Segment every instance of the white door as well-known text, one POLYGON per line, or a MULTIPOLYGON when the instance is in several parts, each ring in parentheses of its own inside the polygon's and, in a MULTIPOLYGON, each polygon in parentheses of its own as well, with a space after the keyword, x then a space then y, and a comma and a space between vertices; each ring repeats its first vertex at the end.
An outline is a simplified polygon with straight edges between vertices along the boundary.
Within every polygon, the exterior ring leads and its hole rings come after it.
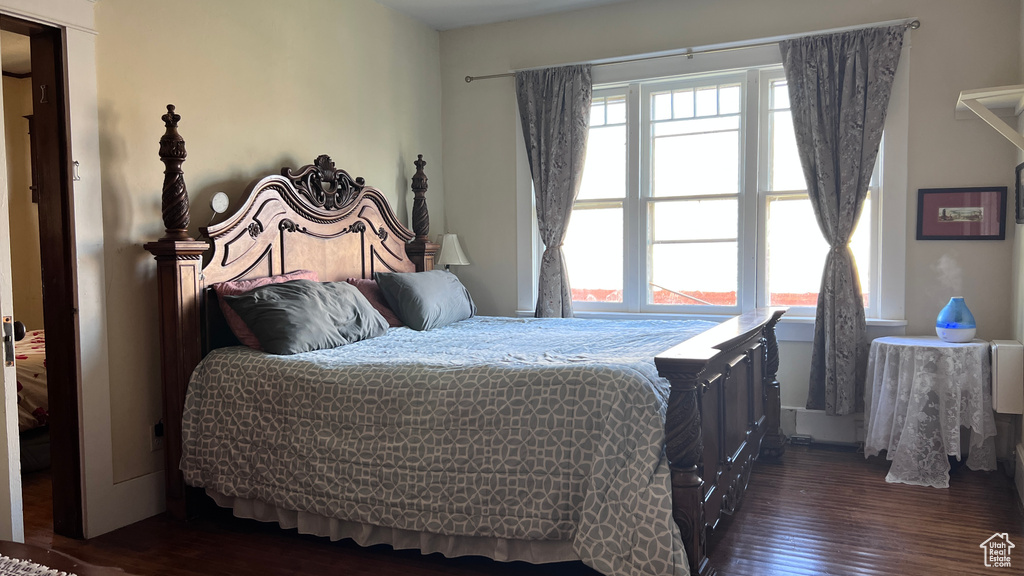
MULTIPOLYGON (((17 408, 17 382, 12 353, 9 363, 4 350, 2 381, 4 393, 0 408, 0 443, 6 450, 0 449, 0 539, 24 542, 23 506, 20 467, 20 451, 17 408)), ((3 90, 0 82, 0 319, 13 318, 13 288, 11 258, 11 237, 10 233, 6 138, 3 137, 6 128, 2 112, 3 90)), ((10 336, 13 347, 13 328, 10 336)))

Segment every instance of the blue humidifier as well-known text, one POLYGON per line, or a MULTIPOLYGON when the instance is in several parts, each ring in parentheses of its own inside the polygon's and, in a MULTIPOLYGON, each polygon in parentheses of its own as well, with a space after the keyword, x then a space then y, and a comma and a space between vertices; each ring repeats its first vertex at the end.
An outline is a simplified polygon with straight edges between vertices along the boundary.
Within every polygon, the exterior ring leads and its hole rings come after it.
POLYGON ((936 324, 936 332, 940 339, 947 342, 960 343, 972 341, 976 333, 976 325, 974 317, 966 305, 963 297, 952 297, 949 302, 939 313, 936 324))

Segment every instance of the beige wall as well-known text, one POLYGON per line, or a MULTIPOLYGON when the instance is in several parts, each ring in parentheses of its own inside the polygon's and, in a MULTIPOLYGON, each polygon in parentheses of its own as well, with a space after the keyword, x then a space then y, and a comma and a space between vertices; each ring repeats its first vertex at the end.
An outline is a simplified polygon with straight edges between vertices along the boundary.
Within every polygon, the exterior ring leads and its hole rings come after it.
POLYGON ((9 215, 11 235, 11 252, 15 319, 23 322, 29 330, 43 329, 42 290, 38 214, 38 205, 31 201, 31 162, 28 123, 24 116, 32 114, 31 89, 31 80, 3 77, 3 107, 7 153, 7 172, 9 187, 9 215))
MULTIPOLYGON (((932 334, 937 313, 953 294, 965 296, 977 319, 981 339, 1010 337, 1011 255, 1015 241, 1014 227, 1009 225, 1006 242, 915 241, 917 188, 1012 184, 1014 148, 980 120, 954 120, 954 106, 960 90, 1017 83, 1020 3, 1003 0, 900 0, 853 2, 836 0, 732 1, 635 0, 627 3, 526 20, 448 31, 441 34, 447 220, 449 229, 459 233, 472 265, 458 270, 484 314, 511 314, 516 306, 516 126, 513 82, 510 78, 464 83, 463 76, 500 73, 516 69, 585 61, 755 39, 913 17, 920 18, 922 29, 913 32, 910 53, 910 101, 907 204, 907 334, 932 334), (959 286, 948 286, 938 268, 943 256, 962 279, 959 286)), ((799 406, 805 396, 809 353, 790 345, 782 395, 799 406)))
POLYGON ((154 261, 141 245, 162 235, 160 196, 163 166, 156 157, 165 104, 176 104, 189 155, 183 167, 192 201, 192 229, 210 220, 209 200, 215 191, 227 191, 236 206, 243 186, 254 178, 278 172, 281 167, 308 164, 319 154, 328 153, 337 164, 385 192, 406 222, 411 200, 409 185, 417 152, 425 155, 431 188, 428 200, 435 232, 444 226, 443 178, 441 168, 441 104, 439 38, 436 31, 368 0, 238 0, 204 1, 104 0, 96 4, 98 99, 102 166, 104 247, 109 331, 111 427, 115 482, 161 469, 162 453, 150 453, 148 430, 161 413, 154 261))

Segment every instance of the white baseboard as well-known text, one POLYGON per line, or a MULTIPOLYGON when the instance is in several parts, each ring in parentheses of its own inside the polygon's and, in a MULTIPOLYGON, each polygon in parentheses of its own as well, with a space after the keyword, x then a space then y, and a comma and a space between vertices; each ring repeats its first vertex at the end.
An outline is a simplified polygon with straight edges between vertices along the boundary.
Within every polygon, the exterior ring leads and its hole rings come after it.
POLYGON ((863 420, 864 414, 854 414, 842 416, 827 416, 823 410, 811 410, 801 407, 787 407, 783 406, 781 412, 781 421, 784 433, 789 436, 796 435, 809 436, 816 442, 853 444, 864 441, 865 436, 863 420))
POLYGON ((1017 491, 1018 497, 1022 505, 1024 505, 1024 444, 1018 443, 1015 450, 1016 455, 1015 468, 1015 484, 1017 491))

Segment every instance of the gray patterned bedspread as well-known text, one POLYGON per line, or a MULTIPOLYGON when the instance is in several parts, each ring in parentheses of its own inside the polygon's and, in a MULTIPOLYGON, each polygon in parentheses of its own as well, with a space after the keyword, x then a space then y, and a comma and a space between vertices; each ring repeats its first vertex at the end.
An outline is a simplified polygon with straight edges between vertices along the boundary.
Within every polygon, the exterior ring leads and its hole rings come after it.
POLYGON ((428 333, 393 327, 384 336, 334 349, 280 357, 240 347, 215 350, 202 361, 192 376, 185 409, 182 468, 187 483, 237 497, 258 499, 280 507, 381 526, 449 535, 474 535, 510 539, 571 541, 581 560, 606 575, 688 573, 685 552, 671 514, 670 476, 663 452, 663 421, 669 383, 657 376, 653 356, 715 324, 701 321, 624 321, 474 317, 428 333))

